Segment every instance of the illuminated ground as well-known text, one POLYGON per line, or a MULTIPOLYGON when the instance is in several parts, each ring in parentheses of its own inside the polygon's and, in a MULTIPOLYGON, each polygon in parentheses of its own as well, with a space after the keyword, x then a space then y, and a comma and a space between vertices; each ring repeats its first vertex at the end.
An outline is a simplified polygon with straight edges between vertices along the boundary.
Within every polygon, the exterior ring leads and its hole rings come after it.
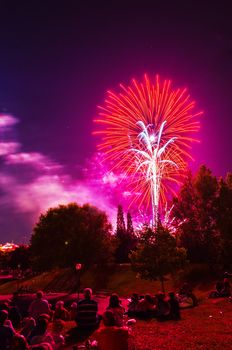
MULTIPOLYGON (((206 291, 200 302, 198 307, 191 309, 182 310, 182 320, 178 321, 157 322, 156 319, 144 321, 138 320, 133 330, 136 344, 139 350, 211 350, 232 349, 232 303, 227 299, 207 299, 208 290, 206 291)), ((98 297, 99 307, 99 313, 104 312, 108 302, 108 297, 98 297)), ((66 322, 66 331, 76 326, 75 322, 66 322)), ((72 349, 74 343, 66 349, 72 349)), ((123 300, 124 307, 126 304, 126 299, 123 300)), ((5 299, 2 294, 1 299, 5 299)))
POLYGON ((135 327, 135 339, 139 349, 148 350, 159 350, 163 349, 168 350, 195 350, 202 349, 206 350, 227 349, 232 349, 232 334, 231 330, 232 322, 232 304, 225 300, 205 300, 199 307, 192 309, 182 311, 182 320, 177 322, 171 321, 164 323, 157 322, 156 320, 146 321, 139 321, 135 327))
POLYGON ((232 304, 226 299, 210 300, 204 299, 200 305, 194 309, 182 310, 182 320, 178 321, 158 322, 154 319, 147 321, 141 321, 139 319, 134 327, 135 342, 139 350, 211 350, 232 349, 232 334, 231 330, 232 324, 232 304))
MULTIPOLYGON (((196 308, 182 311, 182 320, 178 322, 169 321, 165 323, 159 323, 155 320, 145 321, 138 321, 134 328, 135 340, 139 350, 203 350, 228 350, 232 349, 232 303, 225 299, 208 300, 207 296, 210 290, 213 289, 216 281, 199 275, 199 281, 195 288, 196 295, 200 298, 200 305, 196 308)), ((125 306, 125 300, 132 292, 137 291, 141 293, 158 291, 160 287, 159 283, 140 280, 135 275, 129 268, 121 267, 112 273, 106 287, 110 291, 118 292, 121 298, 124 296, 123 302, 125 306)), ((76 279, 75 275, 68 270, 61 270, 45 273, 30 280, 20 281, 20 286, 24 284, 33 287, 34 291, 38 289, 64 291, 69 292, 74 289, 76 279)), ((17 286, 17 282, 13 281, 2 285, 0 289, 1 294, 0 299, 8 299, 11 295, 10 293, 15 290, 17 286)), ((93 274, 82 275, 82 282, 84 286, 93 286, 93 274)), ((100 314, 104 311, 108 302, 108 297, 98 297, 100 314)), ((170 280, 165 281, 166 290, 176 289, 170 280)), ((68 322, 66 325, 66 330, 75 327, 75 322, 68 322)), ((64 293, 55 296, 58 298, 65 294, 64 293)), ((72 346, 66 349, 72 349, 72 346)))

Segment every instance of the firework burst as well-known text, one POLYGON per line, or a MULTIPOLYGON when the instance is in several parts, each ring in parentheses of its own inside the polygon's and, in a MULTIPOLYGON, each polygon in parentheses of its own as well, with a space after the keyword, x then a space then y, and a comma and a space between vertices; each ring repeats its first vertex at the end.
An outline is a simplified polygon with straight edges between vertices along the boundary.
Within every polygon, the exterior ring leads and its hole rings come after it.
POLYGON ((194 113, 195 102, 191 100, 186 89, 180 89, 172 90, 171 81, 167 80, 161 83, 159 77, 153 82, 145 75, 143 82, 139 83, 133 79, 132 85, 127 87, 120 85, 121 91, 117 94, 109 90, 104 106, 99 107, 99 118, 94 121, 100 124, 101 128, 93 133, 101 135, 101 142, 98 146, 99 150, 103 152, 105 160, 110 164, 111 170, 123 175, 127 179, 128 187, 133 195, 131 205, 136 203, 138 208, 145 207, 151 214, 153 226, 156 226, 159 214, 167 199, 181 181, 187 164, 187 160, 191 158, 190 150, 192 142, 199 141, 192 136, 199 130, 199 122, 197 118, 201 113, 194 113))

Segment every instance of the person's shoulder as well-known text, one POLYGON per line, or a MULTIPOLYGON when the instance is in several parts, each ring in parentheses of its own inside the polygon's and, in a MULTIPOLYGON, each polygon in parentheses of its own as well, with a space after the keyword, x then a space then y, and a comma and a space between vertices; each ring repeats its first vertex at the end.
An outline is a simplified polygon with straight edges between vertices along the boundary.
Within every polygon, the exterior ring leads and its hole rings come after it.
POLYGON ((78 304, 78 305, 87 304, 98 304, 97 301, 96 301, 93 299, 83 299, 79 301, 78 304))
POLYGON ((127 335, 129 334, 129 330, 128 327, 124 326, 122 327, 114 327, 116 333, 119 335, 121 334, 122 335, 127 335))
POLYGON ((98 304, 98 302, 96 300, 92 299, 89 301, 93 304, 98 304))
POLYGON ((54 340, 56 343, 61 342, 65 341, 64 340, 64 336, 62 334, 52 333, 52 336, 54 340))
POLYGON ((91 298, 92 299, 87 299, 86 298, 87 302, 94 304, 98 302, 96 300, 91 298))
POLYGON ((78 305, 81 305, 86 303, 86 299, 82 299, 78 301, 78 305))
POLYGON ((8 329, 9 335, 12 336, 16 333, 15 332, 11 327, 7 327, 8 329))
POLYGON ((48 332, 45 333, 45 339, 46 337, 47 341, 49 340, 50 341, 54 341, 54 339, 52 333, 48 332))
POLYGON ((32 337, 31 342, 31 344, 43 343, 45 343, 43 342, 52 344, 54 343, 54 339, 50 332, 46 332, 45 334, 41 335, 39 335, 32 337))
POLYGON ((103 326, 101 327, 97 330, 95 331, 94 335, 96 335, 96 337, 100 335, 117 333, 118 335, 118 330, 119 330, 123 327, 120 327, 112 326, 108 327, 103 326))
POLYGON ((106 327, 105 327, 101 325, 96 331, 95 329, 94 335, 97 335, 101 333, 106 327))
POLYGON ((128 332, 129 328, 126 326, 122 326, 124 327, 115 327, 118 329, 122 331, 123 332, 128 332))
POLYGON ((48 300, 46 299, 41 299, 41 302, 48 304, 48 300))
POLYGON ((12 328, 8 326, 2 325, 0 328, 1 329, 1 333, 6 335, 7 336, 13 336, 14 334, 14 332, 12 328))
POLYGON ((125 308, 121 306, 117 306, 116 308, 112 308, 113 311, 116 312, 120 313, 125 311, 125 308))

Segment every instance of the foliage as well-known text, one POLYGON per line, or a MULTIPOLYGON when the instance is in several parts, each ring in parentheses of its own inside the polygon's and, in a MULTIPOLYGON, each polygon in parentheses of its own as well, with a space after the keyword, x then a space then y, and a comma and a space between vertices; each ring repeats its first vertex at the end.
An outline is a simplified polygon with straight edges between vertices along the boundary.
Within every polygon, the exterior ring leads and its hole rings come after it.
POLYGON ((7 269, 9 266, 8 262, 9 260, 9 254, 5 252, 0 251, 0 268, 3 269, 7 269))
POLYGON ((232 229, 232 174, 228 174, 225 179, 218 179, 213 175, 211 171, 202 165, 194 177, 189 173, 181 189, 178 197, 174 199, 174 205, 172 213, 175 224, 177 227, 177 233, 180 245, 186 248, 188 253, 188 257, 191 262, 206 262, 212 267, 221 264, 228 268, 232 263, 231 251, 232 249, 232 239, 231 235, 232 229))
POLYGON ((174 198, 174 207, 172 213, 175 219, 175 223, 178 228, 178 232, 180 245, 186 248, 188 253, 188 258, 193 262, 207 262, 211 264, 214 264, 218 262, 220 243, 216 217, 217 213, 217 201, 218 183, 216 178, 212 175, 211 171, 204 166, 201 166, 197 174, 194 176, 189 172, 185 182, 179 194, 178 198, 174 198))
POLYGON ((87 266, 103 263, 109 261, 112 256, 112 245, 111 226, 108 221, 106 214, 98 209, 87 204, 80 206, 74 203, 66 205, 61 205, 55 208, 50 208, 46 213, 41 215, 37 224, 35 225, 31 239, 31 249, 34 266, 40 269, 46 269, 56 267, 74 266, 77 261, 87 266))
POLYGON ((127 215, 127 235, 134 236, 134 231, 132 219, 130 212, 128 212, 127 215))
POLYGON ((120 234, 118 233, 123 232, 123 234, 126 230, 125 222, 124 218, 124 214, 123 209, 121 205, 118 205, 117 220, 117 225, 116 234, 120 234))
POLYGON ((125 224, 123 209, 121 205, 118 206, 117 219, 117 224, 115 236, 117 241, 117 247, 115 252, 116 260, 118 263, 122 263, 129 262, 129 256, 128 256, 131 250, 135 247, 136 241, 133 228, 132 218, 130 213, 127 214, 127 228, 125 224))
POLYGON ((220 179, 219 182, 218 205, 217 225, 220 232, 221 238, 222 255, 221 258, 225 268, 227 269, 232 263, 232 258, 231 254, 232 248, 232 234, 231 236, 232 230, 232 174, 227 174, 226 179, 220 179))
POLYGON ((132 266, 141 276, 144 279, 154 280, 158 278, 162 284, 162 288, 164 289, 163 283, 165 274, 173 273, 176 269, 181 268, 184 264, 186 257, 186 252, 184 248, 178 248, 176 245, 176 239, 171 235, 167 229, 159 225, 155 232, 149 227, 145 226, 141 234, 140 241, 138 245, 136 250, 132 252, 130 256, 132 264, 132 266))
POLYGON ((9 267, 11 267, 13 269, 19 268, 23 270, 30 268, 31 264, 31 258, 30 249, 29 247, 24 245, 21 245, 13 251, 9 253, 9 263, 8 261, 9 267))

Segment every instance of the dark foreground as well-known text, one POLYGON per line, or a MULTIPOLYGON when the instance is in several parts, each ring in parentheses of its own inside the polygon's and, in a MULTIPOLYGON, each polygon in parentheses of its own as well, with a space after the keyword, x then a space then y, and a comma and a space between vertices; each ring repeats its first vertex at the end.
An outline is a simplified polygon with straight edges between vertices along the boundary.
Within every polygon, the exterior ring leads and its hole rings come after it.
MULTIPOLYGON (((198 307, 191 309, 182 310, 182 319, 179 321, 173 321, 159 322, 155 319, 145 320, 147 321, 137 320, 136 324, 133 327, 133 331, 136 345, 139 350, 223 350, 228 350, 232 349, 232 303, 227 299, 210 299, 204 298, 198 307)), ((100 309, 103 309, 107 303, 106 299, 103 298, 98 300, 100 301, 100 309)), ((75 326, 73 322, 69 322, 67 325, 67 329, 75 326)), ((90 338, 94 340, 94 333, 90 338)), ((72 346, 68 346, 67 349, 72 349, 72 346)))
MULTIPOLYGON (((156 318, 144 321, 140 320, 133 326, 133 331, 135 340, 138 350, 196 350, 200 349, 207 350, 226 350, 232 349, 232 303, 227 299, 207 299, 206 295, 202 299, 199 306, 195 308, 182 310, 182 319, 178 321, 157 322, 156 318)), ((74 344, 80 344, 83 338, 76 334, 74 329, 75 323, 70 321, 66 323, 65 332, 74 330, 73 336, 67 349, 72 349, 74 344)), ((97 299, 99 303, 99 310, 101 314, 107 306, 108 298, 99 296, 97 299)), ((126 299, 123 299, 123 304, 126 305, 126 299)), ((75 298, 77 295, 72 295, 71 299, 75 298)), ((57 294, 55 299, 62 296, 57 294)), ((94 333, 90 338, 94 340, 94 333)), ((1 299, 5 299, 5 296, 1 296, 1 299)))
POLYGON ((138 321, 134 328, 135 338, 136 343, 139 349, 148 350, 195 350, 202 349, 207 350, 232 349, 232 304, 228 300, 218 299, 214 300, 210 299, 205 299, 197 308, 182 310, 182 321, 170 321, 162 323, 155 321, 157 320, 143 321, 138 321))

